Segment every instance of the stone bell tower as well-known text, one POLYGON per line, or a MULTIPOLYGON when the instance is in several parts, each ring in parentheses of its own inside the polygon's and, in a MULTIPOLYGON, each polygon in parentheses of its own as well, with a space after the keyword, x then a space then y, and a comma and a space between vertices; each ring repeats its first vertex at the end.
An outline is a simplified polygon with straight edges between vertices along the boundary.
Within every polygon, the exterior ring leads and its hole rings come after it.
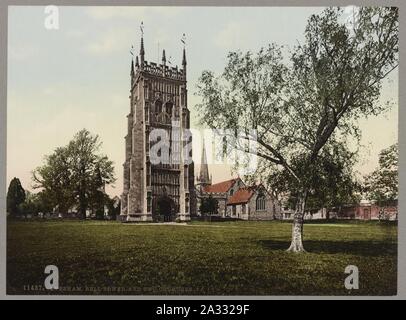
POLYGON ((120 220, 129 222, 136 221, 188 221, 195 210, 194 173, 194 165, 192 160, 190 125, 190 113, 187 106, 186 51, 183 47, 182 68, 168 66, 164 49, 161 63, 147 62, 145 58, 144 39, 142 34, 139 55, 131 63, 130 111, 127 117, 128 125, 128 132, 125 138, 124 186, 121 201, 121 211, 120 220), (187 143, 189 147, 187 152, 182 152, 187 143))

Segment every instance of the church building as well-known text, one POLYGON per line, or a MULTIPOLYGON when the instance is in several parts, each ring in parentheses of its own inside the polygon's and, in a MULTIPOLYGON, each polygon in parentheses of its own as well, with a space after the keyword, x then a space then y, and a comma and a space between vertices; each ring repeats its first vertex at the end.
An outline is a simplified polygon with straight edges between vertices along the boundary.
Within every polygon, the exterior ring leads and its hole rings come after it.
POLYGON ((197 196, 197 207, 200 215, 204 215, 200 211, 201 205, 203 200, 210 198, 217 202, 218 206, 218 212, 214 215, 225 218, 232 218, 246 220, 266 220, 281 219, 281 209, 279 203, 263 185, 246 186, 240 178, 236 178, 214 184, 212 184, 212 179, 209 175, 205 146, 203 141, 202 157, 199 176, 197 178, 196 192, 197 196))

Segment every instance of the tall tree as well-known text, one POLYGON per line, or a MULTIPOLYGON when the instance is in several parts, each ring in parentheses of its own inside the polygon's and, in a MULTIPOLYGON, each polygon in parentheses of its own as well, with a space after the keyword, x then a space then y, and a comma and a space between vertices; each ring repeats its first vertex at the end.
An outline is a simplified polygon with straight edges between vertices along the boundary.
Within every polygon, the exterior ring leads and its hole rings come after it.
POLYGON ((305 41, 294 49, 290 65, 285 64, 280 48, 273 44, 256 54, 236 52, 229 53, 226 67, 223 74, 217 77, 212 72, 204 71, 199 80, 198 93, 202 99, 199 107, 202 123, 213 128, 229 128, 242 132, 242 138, 233 139, 232 134, 225 140, 237 149, 250 152, 241 140, 249 140, 257 146, 256 155, 284 169, 295 181, 298 191, 292 230, 292 240, 289 252, 303 252, 303 226, 305 209, 314 176, 317 171, 317 159, 327 143, 347 143, 348 139, 359 138, 357 122, 358 118, 378 114, 388 108, 388 104, 380 104, 379 99, 383 79, 398 66, 398 9, 383 7, 363 7, 358 10, 356 23, 351 29, 342 21, 343 10, 339 8, 327 8, 319 15, 313 15, 309 18, 305 33, 305 41), (299 171, 294 165, 295 159, 302 159, 303 163, 299 171), (251 134, 250 129, 256 129, 256 134, 251 134))
POLYGON ((34 188, 40 188, 43 196, 42 199, 47 201, 49 207, 56 210, 61 213, 67 213, 70 207, 72 207, 75 203, 75 199, 73 193, 73 179, 72 160, 67 147, 58 147, 54 152, 54 153, 45 157, 45 164, 33 171, 34 188))
POLYGON ((65 212, 74 205, 76 205, 82 218, 86 218, 86 210, 90 208, 92 200, 100 187, 100 184, 107 185, 115 181, 113 164, 106 156, 99 153, 101 145, 100 139, 97 135, 93 135, 88 131, 84 129, 75 135, 73 139, 64 147, 57 148, 55 153, 45 158, 46 163, 34 171, 33 178, 36 188, 42 188, 47 195, 49 195, 55 205, 58 206, 60 212, 65 212))
POLYGON ((26 196, 25 191, 22 186, 20 180, 17 178, 13 178, 10 183, 9 186, 7 194, 7 212, 11 215, 17 216, 20 212, 20 205, 25 202, 26 196))

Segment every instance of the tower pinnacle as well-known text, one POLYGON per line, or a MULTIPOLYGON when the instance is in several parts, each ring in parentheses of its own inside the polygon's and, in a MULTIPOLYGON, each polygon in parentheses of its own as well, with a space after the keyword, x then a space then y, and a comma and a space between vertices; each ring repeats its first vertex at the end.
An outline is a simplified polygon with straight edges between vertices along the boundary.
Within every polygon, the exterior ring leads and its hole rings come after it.
POLYGON ((135 73, 134 68, 134 61, 132 58, 131 63, 131 75, 132 77, 135 73))
POLYGON ((186 64, 187 66, 186 57, 186 48, 185 50, 186 44, 186 37, 185 32, 182 37, 181 41, 183 44, 183 50, 182 65, 182 69, 184 77, 186 78, 186 64))
POLYGON ((183 52, 182 65, 185 69, 186 67, 186 63, 187 65, 186 58, 186 51, 184 47, 183 52))
POLYGON ((166 62, 166 58, 165 49, 163 49, 162 58, 162 62, 165 66, 166 62))

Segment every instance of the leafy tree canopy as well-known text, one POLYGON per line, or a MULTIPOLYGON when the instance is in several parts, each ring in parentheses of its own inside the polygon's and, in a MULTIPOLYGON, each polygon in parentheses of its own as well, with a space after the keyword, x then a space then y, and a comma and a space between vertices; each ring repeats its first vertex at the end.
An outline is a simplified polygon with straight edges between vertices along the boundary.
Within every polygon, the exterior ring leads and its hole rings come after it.
POLYGON ((36 169, 33 173, 33 179, 35 183, 35 188, 41 188, 55 208, 56 206, 59 212, 65 213, 73 206, 77 207, 82 217, 85 218, 87 209, 93 209, 96 202, 103 201, 104 198, 100 196, 104 186, 115 182, 113 162, 108 159, 107 156, 100 154, 101 141, 97 135, 93 135, 87 130, 83 129, 75 135, 73 139, 66 146, 57 148, 54 153, 46 157, 44 165, 36 169))
POLYGON ((367 196, 372 200, 382 203, 394 200, 398 198, 398 158, 399 154, 398 145, 397 143, 381 151, 379 155, 379 167, 370 174, 365 177, 365 191, 367 196))
POLYGON ((13 178, 10 183, 7 194, 7 212, 11 215, 17 215, 21 213, 20 209, 20 205, 24 202, 26 198, 26 194, 24 189, 23 188, 19 179, 17 178, 13 178))

